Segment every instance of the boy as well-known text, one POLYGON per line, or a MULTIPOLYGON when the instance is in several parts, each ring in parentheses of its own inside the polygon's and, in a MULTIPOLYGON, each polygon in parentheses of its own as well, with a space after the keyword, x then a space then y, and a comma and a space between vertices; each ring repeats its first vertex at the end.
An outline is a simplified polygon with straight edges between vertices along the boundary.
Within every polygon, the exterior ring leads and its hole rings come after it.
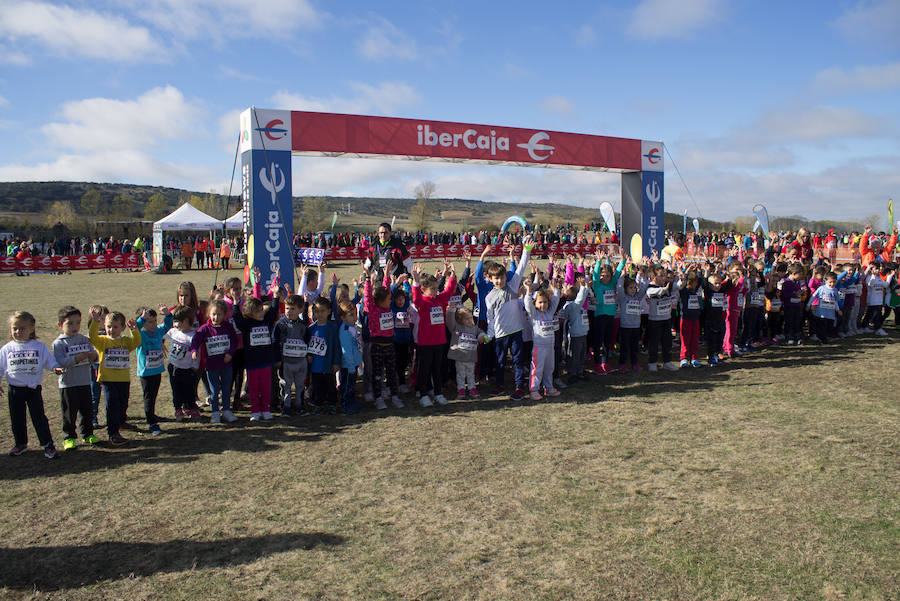
POLYGON ((156 436, 163 432, 158 424, 159 420, 155 413, 155 406, 161 381, 161 375, 164 370, 162 343, 163 336, 172 326, 172 317, 165 305, 159 305, 159 310, 164 316, 164 323, 162 328, 158 328, 158 316, 156 311, 151 308, 143 307, 138 309, 137 325, 141 332, 141 344, 137 349, 137 373, 141 384, 145 416, 150 434, 156 436))
POLYGON ((338 338, 338 327, 336 323, 329 320, 331 313, 331 302, 323 297, 318 297, 313 303, 312 308, 314 321, 308 329, 306 338, 307 346, 307 358, 310 374, 310 404, 312 412, 319 414, 325 412, 336 414, 337 410, 334 397, 335 385, 335 374, 341 371, 341 348, 338 338))
POLYGON ((107 429, 110 445, 117 446, 127 445, 127 440, 120 435, 119 430, 126 412, 130 390, 130 355, 141 343, 141 336, 135 320, 127 320, 121 312, 110 312, 105 319, 106 336, 98 334, 99 321, 101 317, 101 311, 92 307, 89 328, 89 337, 92 344, 99 352, 99 369, 98 380, 102 385, 106 399, 107 429), (127 327, 130 331, 130 336, 122 336, 127 327))
POLYGON ((81 312, 73 306, 65 306, 58 311, 58 326, 62 332, 53 343, 52 350, 57 362, 66 371, 59 378, 63 430, 66 436, 63 445, 64 451, 76 448, 76 421, 79 413, 81 416, 81 431, 83 441, 87 444, 95 444, 100 441, 93 432, 93 419, 91 377, 91 363, 98 360, 99 356, 87 337, 79 333, 82 319, 81 312))
POLYGON ((276 324, 274 330, 274 338, 276 351, 278 358, 276 363, 282 399, 282 415, 288 418, 291 414, 292 388, 296 387, 296 411, 302 411, 303 405, 303 391, 308 367, 306 336, 307 328, 301 319, 305 308, 305 302, 300 295, 292 294, 285 299, 285 314, 276 324))
POLYGON ((195 315, 195 310, 188 306, 178 305, 172 310, 173 326, 164 334, 163 339, 171 342, 171 348, 168 355, 169 359, 168 371, 173 400, 176 422, 200 416, 199 412, 194 406, 196 395, 197 378, 196 374, 199 370, 199 359, 191 358, 190 347, 194 334, 193 326, 195 315))

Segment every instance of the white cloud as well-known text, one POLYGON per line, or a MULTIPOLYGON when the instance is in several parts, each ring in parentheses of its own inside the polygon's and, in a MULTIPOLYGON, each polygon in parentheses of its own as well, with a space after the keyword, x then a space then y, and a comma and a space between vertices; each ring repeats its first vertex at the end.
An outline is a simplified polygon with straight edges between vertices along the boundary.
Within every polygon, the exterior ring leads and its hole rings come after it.
POLYGON ((30 166, 16 164, 0 166, 0 181, 82 181, 144 183, 156 185, 183 187, 189 182, 204 181, 209 180, 209 174, 200 169, 161 161, 141 151, 132 149, 118 149, 84 154, 65 154, 53 161, 30 166))
POLYGON ((652 39, 677 38, 691 34, 721 19, 724 8, 722 0, 642 0, 634 10, 626 29, 627 33, 635 38, 652 39))
POLYGON ((0 96, 0 106, 6 106, 10 104, 10 103, 8 99, 2 96, 0 96))
POLYGON ((854 8, 850 9, 834 21, 833 25, 848 40, 868 45, 879 46, 896 49, 900 47, 900 37, 898 33, 900 29, 900 3, 895 0, 877 0, 873 1, 860 1, 854 8))
POLYGON ((172 86, 153 88, 134 100, 120 100, 105 98, 94 98, 70 102, 63 105, 62 114, 67 121, 45 125, 42 129, 54 146, 83 150, 88 149, 135 149, 154 145, 162 140, 195 137, 203 130, 200 120, 202 110, 185 100, 181 92, 172 86))
POLYGON ((394 58, 405 60, 416 60, 420 55, 416 42, 389 21, 379 16, 374 16, 358 45, 358 50, 362 57, 368 60, 382 60, 394 58))
MULTIPOLYGON (((0 4, 0 37, 12 42, 23 40, 34 41, 62 55, 125 62, 132 62, 157 58, 163 50, 146 28, 132 25, 122 17, 101 14, 92 10, 85 10, 39 2, 16 2, 4 0, 0 4)), ((12 58, 6 57, 5 62, 21 63, 28 58, 22 53, 12 58)))
POLYGON ((887 90, 900 87, 900 62, 890 64, 871 66, 857 66, 848 71, 839 67, 833 67, 821 71, 815 76, 814 85, 817 89, 827 92, 838 93, 854 93, 887 90))
POLYGON ((350 97, 332 96, 328 98, 312 97, 280 90, 271 98, 275 108, 328 112, 373 114, 392 114, 400 108, 416 104, 421 100, 419 94, 408 84, 393 82, 384 82, 376 86, 358 82, 353 82, 349 84, 356 94, 350 97))
POLYGON ((816 106, 793 111, 782 111, 767 113, 752 129, 766 135, 789 142, 794 141, 802 141, 819 142, 841 138, 873 136, 884 132, 889 128, 883 119, 862 113, 854 109, 829 106, 816 106))
POLYGON ((162 30, 169 32, 180 38, 194 39, 211 37, 217 40, 224 38, 231 39, 259 36, 284 38, 297 29, 315 28, 320 25, 322 16, 308 0, 259 0, 252 2, 240 0, 127 0, 141 18, 162 30))
POLYGON ((574 103, 565 97, 560 95, 552 95, 543 100, 538 107, 547 112, 559 114, 566 117, 572 117, 575 112, 575 107, 574 103))
POLYGON ((584 24, 575 31, 574 37, 576 45, 584 48, 593 46, 597 40, 597 36, 594 27, 588 24, 584 24))

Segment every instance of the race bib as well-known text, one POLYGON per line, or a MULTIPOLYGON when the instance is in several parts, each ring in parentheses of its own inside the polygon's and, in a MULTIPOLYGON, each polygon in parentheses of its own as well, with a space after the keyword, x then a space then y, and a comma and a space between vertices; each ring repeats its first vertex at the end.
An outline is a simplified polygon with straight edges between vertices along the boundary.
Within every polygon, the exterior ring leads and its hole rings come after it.
POLYGON ((581 324, 584 326, 589 326, 589 317, 587 313, 583 312, 581 314, 581 324))
POLYGON ((793 304, 797 304, 801 303, 801 298, 799 295, 795 295, 790 298, 790 302, 793 304))
POLYGON ((479 318, 480 314, 480 306, 476 306, 473 311, 473 316, 476 320, 479 318))
POLYGON ((614 305, 616 302, 616 291, 611 289, 609 290, 605 290, 603 294, 603 305, 614 305))
POLYGON ((16 350, 9 353, 7 359, 7 369, 10 374, 21 376, 36 375, 40 373, 40 355, 38 350, 30 350, 25 349, 21 350, 16 350))
MULTIPOLYGON (((84 353, 91 353, 93 350, 93 346, 89 344, 81 344, 69 346, 67 352, 67 356, 72 358, 79 354, 84 353)), ((87 359, 75 364, 76 365, 86 365, 91 362, 87 359)))
POLYGON ((383 268, 386 267, 387 262, 387 258, 385 256, 381 255, 380 255, 378 260, 379 266, 383 268))
POLYGON ((282 354, 287 357, 296 358, 305 357, 307 354, 307 344, 301 339, 288 338, 284 340, 282 351, 282 354))
POLYGON ((461 296, 459 295, 454 295, 449 298, 448 302, 448 306, 457 306, 461 305, 461 296))
POLYGON ((396 328, 409 328, 410 324, 409 315, 407 312, 397 312, 394 316, 396 328))
POLYGON ((256 326, 250 329, 250 346, 265 346, 271 344, 271 334, 269 328, 266 326, 256 326))
POLYGON ((381 331, 392 331, 394 326, 394 317, 393 313, 389 312, 385 312, 380 314, 379 319, 379 326, 381 331))
POLYGON ((669 317, 671 312, 671 305, 669 299, 664 299, 657 302, 656 304, 655 317, 669 317))
POLYGON ((626 303, 626 314, 628 315, 639 316, 641 313, 640 300, 633 300, 626 303))
POLYGON ((435 306, 430 308, 430 321, 431 325, 440 325, 444 324, 444 313, 442 308, 438 306, 435 306))
POLYGON ((741 294, 737 296, 737 306, 742 309, 744 308, 745 304, 745 298, 743 294, 741 294))
POLYGON ((207 338, 206 343, 207 354, 210 356, 216 356, 226 354, 230 347, 230 338, 226 335, 217 335, 207 338))
POLYGON ((173 341, 172 350, 171 348, 170 357, 177 360, 183 360, 188 356, 189 352, 189 345, 173 341))
POLYGON ((690 310, 700 310, 700 298, 696 295, 689 295, 687 301, 687 308, 690 310))
POLYGON ((764 296, 761 292, 756 292, 751 294, 751 305, 758 307, 764 306, 764 296))
POLYGON ((589 298, 586 302, 586 309, 593 312, 596 308, 596 303, 594 299, 593 298, 589 298))
POLYGON ((104 361, 104 367, 111 369, 130 369, 130 353, 128 349, 124 348, 111 348, 106 350, 104 361))
POLYGON ((460 349, 466 351, 471 351, 477 349, 477 336, 474 334, 464 332, 460 332, 458 344, 460 349))
POLYGON ((782 308, 782 302, 780 299, 776 298, 775 299, 771 299, 769 304, 771 312, 772 311, 780 311, 782 308))
POLYGON ((327 351, 327 345, 325 339, 318 336, 313 336, 310 340, 308 347, 308 353, 318 356, 324 356, 327 351))
POLYGON ((153 369, 162 367, 163 363, 163 353, 161 349, 147 350, 145 365, 147 369, 153 369))
POLYGON ((544 337, 548 337, 552 336, 555 329, 554 327, 556 324, 555 320, 539 320, 534 322, 534 333, 539 336, 544 337))
POLYGON ((823 299, 825 298, 821 299, 821 305, 823 309, 833 310, 836 308, 836 304, 833 300, 829 299, 823 299))
POLYGON ((722 308, 725 306, 725 295, 722 293, 713 293, 711 300, 711 307, 722 308))

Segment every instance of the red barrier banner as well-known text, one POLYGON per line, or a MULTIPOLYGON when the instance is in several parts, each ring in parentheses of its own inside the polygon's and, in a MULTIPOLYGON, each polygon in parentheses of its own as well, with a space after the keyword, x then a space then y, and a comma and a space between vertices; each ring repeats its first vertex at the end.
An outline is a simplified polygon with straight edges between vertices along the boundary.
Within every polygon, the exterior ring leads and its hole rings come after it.
POLYGON ((16 272, 18 264, 16 258, 8 256, 0 258, 0 272, 7 273, 16 272))
MULTIPOLYGON (((411 246, 407 248, 411 257, 415 260, 433 260, 447 258, 461 258, 464 252, 467 248, 476 260, 484 250, 485 245, 436 244, 411 246)), ((611 250, 611 245, 584 243, 549 243, 551 244, 536 245, 532 256, 545 256, 551 253, 559 255, 573 254, 593 254, 598 248, 602 249, 611 250)), ((366 258, 368 252, 358 247, 334 247, 326 249, 325 259, 332 262, 357 261, 366 258)), ((508 255, 511 248, 517 257, 521 254, 522 245, 493 245, 487 256, 496 257, 508 255)))
POLYGON ((92 269, 97 270, 108 269, 137 269, 141 267, 141 260, 140 253, 110 253, 106 254, 64 256, 51 256, 28 257, 21 259, 14 257, 0 257, 0 273, 10 273, 20 271, 45 271, 49 272, 92 269))

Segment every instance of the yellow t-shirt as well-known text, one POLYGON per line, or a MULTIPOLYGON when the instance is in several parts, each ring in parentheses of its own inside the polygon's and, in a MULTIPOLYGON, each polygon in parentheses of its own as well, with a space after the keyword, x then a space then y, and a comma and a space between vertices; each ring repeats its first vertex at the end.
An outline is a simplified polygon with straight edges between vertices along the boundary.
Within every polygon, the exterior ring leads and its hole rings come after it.
POLYGON ((99 324, 92 320, 89 327, 89 339, 99 353, 99 361, 100 365, 97 382, 130 382, 131 354, 141 343, 141 336, 138 329, 130 330, 130 335, 123 335, 116 339, 106 335, 98 334, 99 324))

